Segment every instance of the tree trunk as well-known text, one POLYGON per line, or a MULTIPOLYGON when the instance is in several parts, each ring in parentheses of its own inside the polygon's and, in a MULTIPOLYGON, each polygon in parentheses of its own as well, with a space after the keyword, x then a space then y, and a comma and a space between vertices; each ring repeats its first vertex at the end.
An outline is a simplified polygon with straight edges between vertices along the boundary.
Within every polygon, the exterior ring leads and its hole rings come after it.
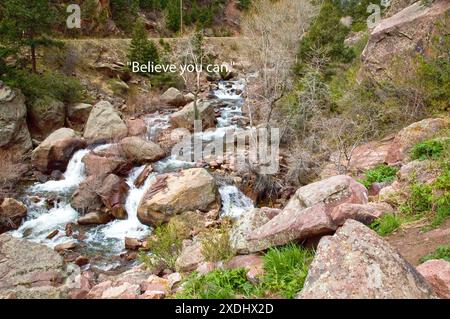
POLYGON ((37 74, 37 70, 36 53, 36 48, 34 44, 31 44, 31 55, 32 69, 32 73, 37 74))
POLYGON ((198 99, 198 92, 196 91, 194 95, 194 120, 197 121, 199 120, 199 114, 197 101, 198 99))

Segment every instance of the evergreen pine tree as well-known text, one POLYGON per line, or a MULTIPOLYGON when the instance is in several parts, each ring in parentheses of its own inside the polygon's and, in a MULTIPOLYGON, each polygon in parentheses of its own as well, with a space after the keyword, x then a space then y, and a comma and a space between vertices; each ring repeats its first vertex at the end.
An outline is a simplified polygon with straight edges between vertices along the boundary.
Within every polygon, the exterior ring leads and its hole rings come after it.
POLYGON ((147 34, 144 23, 140 20, 135 24, 134 28, 128 56, 131 62, 138 62, 141 64, 147 64, 148 62, 159 63, 159 53, 155 43, 147 38, 147 34))
POLYGON ((0 22, 0 38, 5 45, 10 49, 19 49, 23 47, 29 47, 30 51, 30 57, 33 73, 37 73, 36 56, 36 49, 40 46, 45 46, 54 45, 59 43, 50 39, 52 32, 52 25, 55 21, 54 16, 54 11, 49 0, 2 0, 2 18, 0 22))

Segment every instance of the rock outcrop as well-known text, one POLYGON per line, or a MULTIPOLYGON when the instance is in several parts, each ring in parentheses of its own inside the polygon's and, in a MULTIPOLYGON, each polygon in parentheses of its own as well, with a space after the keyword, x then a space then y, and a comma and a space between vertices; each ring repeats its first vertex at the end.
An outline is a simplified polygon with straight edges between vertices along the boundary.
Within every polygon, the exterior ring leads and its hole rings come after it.
POLYGON ((73 104, 68 106, 67 109, 67 119, 69 123, 71 128, 75 129, 75 130, 83 132, 83 131, 93 107, 91 104, 81 103, 77 103, 79 104, 73 104))
POLYGON ((144 120, 137 118, 138 119, 133 118, 135 119, 129 119, 125 122, 128 128, 128 135, 131 136, 140 136, 144 135, 147 131, 147 126, 144 120))
POLYGON ((32 163, 35 168, 44 173, 49 173, 54 170, 65 171, 68 163, 76 151, 86 147, 86 142, 80 137, 77 134, 74 130, 67 128, 60 128, 48 136, 32 153, 32 163))
POLYGON ((346 203, 336 207, 331 211, 330 216, 334 224, 338 225, 340 226, 344 224, 346 220, 351 219, 358 221, 366 225, 370 225, 373 221, 379 218, 388 213, 393 213, 393 208, 389 204, 385 203, 378 203, 358 204, 346 203))
POLYGON ((141 222, 148 225, 156 225, 169 221, 171 217, 184 212, 198 210, 205 211, 217 201, 217 186, 213 177, 204 169, 198 168, 185 170, 176 174, 169 175, 165 181, 161 183, 161 187, 156 189, 151 186, 144 197, 138 209, 138 217, 141 222))
POLYGON ((70 200, 71 206, 81 214, 85 214, 93 212, 100 211, 103 205, 101 199, 98 195, 96 191, 101 187, 102 183, 102 178, 93 175, 86 178, 86 180, 81 183, 78 188, 73 194, 70 200))
POLYGON ((396 59, 407 60, 416 53, 424 54, 430 46, 432 38, 436 34, 438 21, 443 21, 450 8, 450 3, 446 0, 438 0, 432 2, 429 6, 425 5, 418 1, 390 17, 381 21, 372 31, 367 44, 362 54, 363 68, 368 75, 376 80, 384 79, 388 78, 391 63, 396 59))
POLYGON ((45 98, 38 99, 29 106, 29 111, 28 113, 30 130, 33 137, 39 139, 44 139, 48 136, 54 131, 61 128, 65 126, 66 113, 65 106, 63 102, 47 97, 43 97, 45 98))
POLYGON ((25 104, 25 98, 21 92, 12 90, 11 88, 5 85, 0 80, 0 150, 7 150, 21 154, 28 152, 32 147, 32 143, 29 131, 26 123, 27 111, 25 104))
POLYGON ((102 213, 106 213, 118 219, 126 219, 127 215, 124 205, 129 188, 124 179, 112 174, 110 174, 104 177, 94 175, 90 176, 80 184, 79 188, 73 194, 70 202, 72 207, 82 214, 90 214, 89 217, 81 218, 81 223, 102 224, 107 219, 102 213))
POLYGON ((125 123, 122 119, 120 115, 108 101, 101 101, 94 106, 89 116, 84 132, 84 138, 90 143, 112 141, 124 138, 128 133, 128 129, 125 123))
MULTIPOLYGON (((173 114, 170 119, 173 126, 180 128, 184 128, 193 131, 194 129, 195 116, 194 115, 194 102, 192 102, 187 105, 181 110, 173 114)), ((197 101, 197 107, 200 119, 202 123, 202 128, 206 129, 215 127, 216 119, 215 114, 214 107, 212 102, 201 101, 197 101)))
POLYGON ((66 289, 63 284, 66 277, 66 274, 62 257, 51 249, 42 245, 23 240, 14 238, 8 234, 0 235, 0 298, 19 299, 55 299, 64 298, 66 294, 66 289))
POLYGON ((109 214, 113 216, 117 219, 127 219, 127 213, 125 207, 125 203, 127 195, 128 195, 129 187, 123 178, 113 174, 110 174, 103 180, 102 185, 96 192, 100 197, 109 214))
POLYGON ((352 220, 347 220, 343 227, 338 230, 335 235, 322 238, 318 246, 315 257, 311 265, 303 289, 298 297, 302 299, 373 299, 436 298, 435 294, 422 276, 396 251, 386 242, 374 232, 359 222, 352 220))
POLYGON ((22 203, 12 198, 5 198, 0 206, 0 234, 10 230, 17 229, 20 225, 23 218, 26 217, 27 211, 27 207, 22 203))
POLYGON ((450 119, 448 118, 429 118, 412 124, 402 129, 395 137, 386 155, 385 162, 390 164, 400 162, 406 159, 408 155, 408 151, 416 144, 423 141, 431 138, 439 131, 448 127, 450 123, 450 119))
POLYGON ((196 240, 192 242, 190 240, 188 243, 184 243, 184 246, 179 256, 176 261, 176 267, 177 271, 182 272, 190 272, 196 270, 200 264, 201 264, 206 260, 202 253, 202 245, 200 240, 196 240))
POLYGON ((239 254, 246 254, 253 252, 264 250, 271 245, 270 240, 266 240, 250 241, 247 239, 247 235, 252 233, 256 229, 264 225, 276 216, 281 213, 282 210, 266 208, 255 208, 242 216, 234 225, 230 232, 230 247, 239 254))
POLYGON ((184 96, 178 89, 174 88, 169 88, 168 90, 161 95, 160 99, 162 102, 172 106, 176 106, 177 107, 186 105, 186 102, 184 96))
POLYGON ((93 175, 103 177, 109 174, 126 175, 131 170, 133 166, 131 162, 127 160, 122 151, 121 147, 117 143, 109 146, 105 149, 99 150, 95 150, 84 156, 82 160, 85 165, 86 174, 90 176, 93 175))

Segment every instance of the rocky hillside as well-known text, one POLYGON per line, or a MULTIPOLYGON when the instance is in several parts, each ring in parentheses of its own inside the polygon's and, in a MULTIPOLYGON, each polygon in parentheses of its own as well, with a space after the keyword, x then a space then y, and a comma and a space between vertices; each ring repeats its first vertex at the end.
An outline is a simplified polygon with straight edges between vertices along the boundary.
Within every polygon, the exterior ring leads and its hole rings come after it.
POLYGON ((144 21, 147 29, 151 35, 161 37, 169 36, 181 31, 181 21, 183 21, 182 29, 187 30, 203 27, 208 36, 231 36, 239 34, 241 17, 244 11, 248 9, 251 1, 245 0, 183 0, 183 17, 180 13, 180 1, 176 0, 161 1, 157 0, 79 0, 77 1, 56 1, 55 8, 59 15, 64 15, 68 5, 77 3, 80 7, 82 20, 81 29, 66 30, 62 24, 56 27, 56 31, 64 35, 77 36, 89 36, 96 35, 100 37, 106 36, 111 37, 125 37, 131 34, 133 23, 139 18, 144 21))
POLYGON ((366 23, 367 11, 338 1, 311 2, 306 0, 255 1, 185 1, 187 19, 184 37, 166 38, 179 31, 171 23, 172 1, 139 1, 123 10, 122 1, 81 1, 82 8, 91 8, 91 16, 83 18, 89 27, 76 34, 63 34, 57 23, 50 23, 55 32, 51 41, 45 33, 31 36, 12 27, 15 11, 28 8, 8 1, 0 9, 0 30, 6 30, 0 50, 0 298, 105 299, 248 299, 252 298, 343 299, 450 299, 450 146, 448 26, 449 1, 439 0, 427 2, 395 1, 382 10, 382 20, 372 29, 366 23), (134 72, 126 65, 130 59, 164 64, 207 63, 227 66, 226 71, 180 73, 134 72), (224 25, 240 37, 215 37, 224 25), (126 29, 127 19, 141 18, 131 32, 126 29), (92 34, 102 38, 71 39, 92 34), (238 23, 241 9, 246 11, 238 23))

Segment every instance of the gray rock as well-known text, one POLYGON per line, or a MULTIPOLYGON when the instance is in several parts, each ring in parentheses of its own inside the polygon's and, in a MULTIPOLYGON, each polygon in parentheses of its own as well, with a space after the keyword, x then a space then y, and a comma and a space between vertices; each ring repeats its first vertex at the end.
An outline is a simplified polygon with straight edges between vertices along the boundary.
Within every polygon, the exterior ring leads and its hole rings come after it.
POLYGON ((101 101, 94 106, 89 116, 84 133, 84 137, 89 143, 93 143, 103 141, 112 141, 126 137, 128 133, 128 129, 125 123, 122 119, 120 115, 108 101, 101 101))
POLYGON ((25 104, 25 97, 19 91, 15 91, 1 83, 0 86, 0 149, 4 149, 16 151, 22 154, 28 152, 32 147, 32 143, 26 122, 27 110, 25 104))
MULTIPOLYGON (((194 102, 192 102, 187 105, 181 110, 173 114, 170 119, 171 122, 175 127, 188 129, 192 131, 194 130, 194 102)), ((215 114, 214 107, 212 102, 197 101, 197 106, 199 114, 200 119, 202 122, 202 128, 204 129, 211 128, 215 127, 216 119, 215 114)))
POLYGON ((0 298, 37 299, 47 298, 51 299, 64 297, 66 293, 66 288, 63 284, 66 274, 62 257, 51 249, 42 245, 23 240, 14 238, 8 234, 0 235, 0 298))

